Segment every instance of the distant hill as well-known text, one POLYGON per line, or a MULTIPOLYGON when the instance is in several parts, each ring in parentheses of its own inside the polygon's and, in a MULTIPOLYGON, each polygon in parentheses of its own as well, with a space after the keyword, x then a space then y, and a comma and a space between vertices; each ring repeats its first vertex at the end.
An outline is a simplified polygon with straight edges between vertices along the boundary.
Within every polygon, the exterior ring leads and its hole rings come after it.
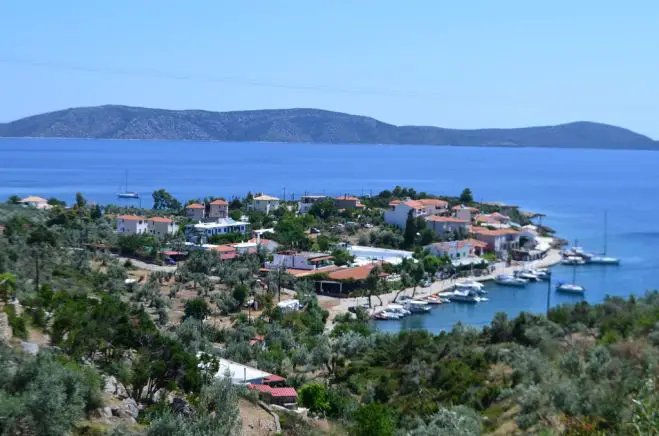
POLYGON ((480 129, 472 130, 419 126, 395 126, 367 117, 315 109, 289 109, 219 112, 196 110, 169 110, 107 105, 107 106, 74 108, 32 116, 0 125, 0 137, 62 137, 83 138, 251 141, 329 143, 407 144, 430 145, 483 146, 511 146, 620 149, 659 149, 659 143, 650 138, 620 127, 590 122, 577 122, 552 126, 499 129, 480 129))

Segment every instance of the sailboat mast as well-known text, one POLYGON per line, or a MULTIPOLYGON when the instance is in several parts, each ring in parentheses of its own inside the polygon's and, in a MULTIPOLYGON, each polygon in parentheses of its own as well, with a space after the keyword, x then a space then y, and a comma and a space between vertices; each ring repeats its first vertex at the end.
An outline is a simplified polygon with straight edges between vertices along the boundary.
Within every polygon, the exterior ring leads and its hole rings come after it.
POLYGON ((607 251, 608 228, 608 212, 609 211, 605 210, 604 215, 604 249, 603 254, 606 255, 607 251))

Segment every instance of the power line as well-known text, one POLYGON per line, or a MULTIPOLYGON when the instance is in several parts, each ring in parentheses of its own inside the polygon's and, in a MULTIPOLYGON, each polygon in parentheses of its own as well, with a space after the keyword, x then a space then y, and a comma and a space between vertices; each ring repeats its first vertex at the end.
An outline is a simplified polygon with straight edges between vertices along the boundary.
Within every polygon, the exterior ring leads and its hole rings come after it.
POLYGON ((419 98, 438 97, 455 99, 459 97, 432 91, 419 92, 378 88, 351 87, 316 84, 289 84, 231 76, 210 76, 202 74, 176 74, 157 71, 122 69, 110 67, 92 67, 69 63, 13 58, 0 58, 0 63, 12 65, 57 69, 90 73, 166 79, 171 80, 226 84, 297 90, 340 93, 419 98))

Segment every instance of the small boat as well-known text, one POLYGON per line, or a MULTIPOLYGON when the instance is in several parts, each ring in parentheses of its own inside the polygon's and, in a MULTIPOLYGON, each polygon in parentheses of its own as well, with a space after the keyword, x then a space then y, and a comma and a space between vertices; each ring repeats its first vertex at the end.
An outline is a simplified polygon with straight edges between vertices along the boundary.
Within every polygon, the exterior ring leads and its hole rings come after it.
POLYGON ((401 318, 401 316, 397 314, 383 310, 373 315, 373 318, 379 320, 396 320, 401 318))
POLYGON ((539 280, 549 280, 551 277, 551 272, 549 269, 543 268, 542 269, 538 269, 532 270, 533 274, 537 276, 539 280))
POLYGON ((556 290, 559 292, 569 293, 574 294, 584 294, 585 292, 585 287, 572 283, 560 283, 556 286, 556 290))
POLYGON ((484 300, 477 295, 475 291, 469 290, 462 291, 460 290, 455 290, 450 298, 452 302, 472 303, 477 303, 484 300))
POLYGON ((515 277, 535 282, 540 280, 538 276, 533 272, 528 270, 520 270, 522 271, 518 271, 515 273, 515 277))
POLYGON ((385 310, 389 312, 400 316, 401 317, 407 316, 411 314, 411 313, 412 312, 402 305, 393 303, 389 305, 388 305, 386 309, 385 310))
POLYGON ((472 279, 467 279, 463 281, 458 284, 467 285, 473 288, 477 288, 481 289, 485 287, 486 286, 482 283, 472 279))
POLYGON ((586 262, 582 257, 578 256, 566 256, 568 257, 564 257, 561 261, 562 264, 569 265, 584 265, 586 262))
POLYGON ((476 285, 471 283, 456 283, 453 289, 455 290, 464 291, 473 291, 477 293, 485 293, 487 292, 483 290, 484 286, 482 284, 478 283, 476 285))
POLYGON ((499 275, 495 278, 495 282, 500 285, 504 286, 523 287, 528 283, 528 280, 522 278, 516 277, 513 275, 508 275, 502 274, 504 275, 499 275))
POLYGON ((426 297, 425 300, 426 302, 427 300, 428 304, 435 305, 443 304, 447 301, 438 296, 431 295, 431 296, 426 297))
POLYGON ((427 313, 430 311, 430 307, 428 302, 427 301, 417 300, 408 300, 407 304, 406 305, 406 309, 410 311, 412 313, 427 313))

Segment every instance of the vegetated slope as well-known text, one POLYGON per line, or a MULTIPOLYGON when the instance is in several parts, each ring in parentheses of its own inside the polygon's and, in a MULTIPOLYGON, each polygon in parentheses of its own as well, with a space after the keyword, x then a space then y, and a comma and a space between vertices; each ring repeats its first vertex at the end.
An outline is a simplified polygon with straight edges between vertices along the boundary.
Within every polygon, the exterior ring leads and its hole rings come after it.
POLYGON ((213 112, 197 110, 168 110, 121 106, 101 106, 69 109, 24 118, 0 126, 0 137, 64 137, 87 138, 251 141, 329 143, 402 144, 476 146, 523 146, 542 147, 659 149, 659 143, 646 136, 615 126, 589 122, 576 122, 561 125, 505 129, 480 129, 472 130, 419 126, 395 126, 367 117, 315 109, 283 109, 227 112, 213 112))

